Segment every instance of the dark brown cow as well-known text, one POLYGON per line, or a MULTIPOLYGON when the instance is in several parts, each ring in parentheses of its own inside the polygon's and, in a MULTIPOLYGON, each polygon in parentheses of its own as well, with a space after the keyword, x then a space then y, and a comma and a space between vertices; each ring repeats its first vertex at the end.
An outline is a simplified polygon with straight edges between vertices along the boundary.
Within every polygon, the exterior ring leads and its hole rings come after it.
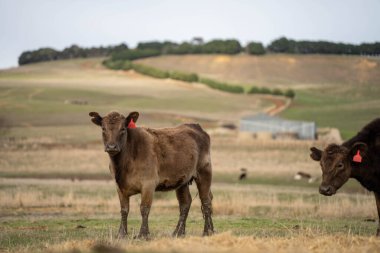
MULTIPOLYGON (((347 182, 349 178, 354 178, 360 182, 367 190, 374 192, 376 200, 378 215, 380 220, 380 118, 374 120, 367 125, 355 136, 341 145, 332 144, 328 145, 326 149, 322 151, 314 147, 311 148, 311 158, 316 161, 319 161, 322 169, 322 182, 319 188, 319 192, 324 195, 329 196, 333 195, 341 186, 347 182)), ((380 236, 380 222, 377 231, 377 236, 380 236)))
POLYGON ((136 122, 139 116, 139 112, 132 112, 126 117, 116 112, 112 112, 102 118, 97 112, 90 112, 92 122, 101 127, 105 151, 109 154, 110 162, 110 170, 117 183, 121 209, 121 222, 119 232, 119 237, 125 237, 127 233, 127 218, 129 210, 129 197, 136 194, 141 193, 141 203, 140 207, 142 222, 139 237, 147 238, 149 234, 148 219, 153 197, 155 191, 163 191, 176 190, 180 213, 179 220, 173 236, 184 236, 186 221, 192 200, 189 189, 189 184, 195 179, 201 201, 203 214, 205 221, 203 235, 209 235, 213 234, 213 225, 211 216, 212 210, 212 194, 210 189, 211 185, 212 173, 210 155, 210 139, 207 133, 197 124, 185 124, 174 128, 152 129, 139 127, 135 128, 127 128, 131 121, 136 122))

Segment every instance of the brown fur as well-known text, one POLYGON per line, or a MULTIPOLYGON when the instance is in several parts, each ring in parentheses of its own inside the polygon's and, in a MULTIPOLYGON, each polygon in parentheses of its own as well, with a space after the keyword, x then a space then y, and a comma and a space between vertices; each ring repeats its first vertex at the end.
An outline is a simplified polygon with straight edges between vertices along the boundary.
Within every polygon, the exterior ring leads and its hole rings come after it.
POLYGON ((191 196, 188 187, 192 180, 196 181, 202 204, 202 209, 205 219, 204 235, 213 234, 213 227, 211 217, 211 201, 212 195, 210 189, 212 177, 210 154, 210 139, 207 133, 197 124, 187 124, 172 128, 157 129, 139 128, 125 129, 132 117, 135 123, 139 117, 137 112, 131 113, 127 118, 116 112, 112 112, 102 118, 96 113, 90 113, 93 122, 102 127, 105 150, 109 153, 110 161, 110 170, 117 184, 120 199, 122 218, 119 235, 125 236, 127 229, 127 217, 129 209, 129 196, 140 193, 142 197, 140 209, 143 220, 139 236, 147 237, 149 233, 148 222, 147 222, 154 191, 163 191, 176 190, 180 208, 180 218, 176 229, 172 235, 182 237, 185 233, 185 225, 187 216, 191 203, 191 196))
MULTIPOLYGON (((320 193, 329 196, 333 195, 343 184, 347 182, 349 178, 354 178, 360 182, 363 187, 370 191, 374 192, 376 199, 378 214, 380 220, 380 118, 374 120, 364 127, 358 134, 341 145, 331 144, 323 151, 316 148, 315 147, 311 148, 312 153, 310 155, 313 160, 320 162, 323 174, 320 189, 320 193), (359 150, 362 160, 360 163, 353 161, 353 158, 359 150)), ((380 237, 380 223, 376 234, 380 237)))

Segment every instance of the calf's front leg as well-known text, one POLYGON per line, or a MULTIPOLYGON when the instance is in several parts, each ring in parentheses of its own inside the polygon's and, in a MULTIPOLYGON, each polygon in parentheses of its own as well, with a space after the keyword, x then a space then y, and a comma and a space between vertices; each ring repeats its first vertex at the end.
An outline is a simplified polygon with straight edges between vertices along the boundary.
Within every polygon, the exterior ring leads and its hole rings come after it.
POLYGON ((118 234, 118 238, 124 238, 127 236, 128 232, 127 226, 127 222, 129 210, 129 197, 125 197, 119 189, 118 188, 118 193, 120 202, 120 206, 121 210, 120 209, 121 216, 121 220, 118 234))
POLYGON ((376 191, 374 194, 376 199, 376 203, 378 215, 378 226, 376 236, 380 237, 380 193, 376 193, 376 191))
POLYGON ((149 231, 148 219, 150 210, 152 204, 153 196, 155 188, 154 186, 147 186, 142 189, 141 193, 141 197, 140 212, 142 217, 142 221, 140 231, 138 237, 139 238, 149 239, 150 232, 149 231))

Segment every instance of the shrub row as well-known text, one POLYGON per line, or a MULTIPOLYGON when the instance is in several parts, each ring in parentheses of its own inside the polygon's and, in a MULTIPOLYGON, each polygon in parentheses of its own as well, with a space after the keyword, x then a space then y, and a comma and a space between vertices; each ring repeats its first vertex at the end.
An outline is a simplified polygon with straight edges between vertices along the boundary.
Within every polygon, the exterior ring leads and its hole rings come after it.
POLYGON ((205 78, 201 78, 200 77, 199 82, 204 84, 210 87, 211 88, 220 90, 232 93, 244 93, 244 91, 243 87, 222 82, 217 81, 210 79, 205 78))
POLYGON ((103 61, 103 65, 110 69, 117 70, 129 70, 133 68, 133 66, 132 62, 128 61, 121 60, 117 60, 115 61, 111 59, 108 59, 103 61))
POLYGON ((160 55, 161 53, 160 51, 153 49, 137 49, 129 50, 131 49, 126 49, 124 50, 112 53, 111 58, 113 60, 126 60, 130 61, 134 60, 139 59, 156 56, 160 55))
POLYGON ((197 74, 193 73, 187 73, 175 71, 171 72, 170 73, 170 78, 172 79, 179 80, 187 82, 198 82, 199 78, 197 74))
MULTIPOLYGON (((198 75, 194 73, 189 73, 174 71, 169 72, 152 67, 140 64, 135 64, 130 61, 126 60, 117 60, 110 59, 103 61, 103 65, 110 69, 117 70, 128 70, 132 69, 139 73, 153 77, 158 78, 169 78, 182 81, 189 82, 199 82, 205 84, 211 88, 232 93, 244 93, 244 89, 242 86, 230 84, 231 83, 221 82, 211 79, 198 77, 198 75)), ((289 89, 285 91, 283 91, 277 88, 272 90, 268 88, 264 87, 261 88, 254 86, 247 92, 250 94, 269 94, 289 97, 290 98, 294 98, 295 94, 293 90, 289 89)))
POLYGON ((285 90, 287 91, 283 91, 280 89, 276 88, 272 90, 268 88, 264 87, 260 88, 260 87, 253 86, 248 92, 248 94, 268 94, 281 96, 285 96, 290 98, 294 98, 295 97, 295 93, 294 90, 290 89, 285 90))
POLYGON ((199 78, 197 74, 193 73, 187 73, 176 71, 169 72, 152 67, 140 64, 135 64, 129 61, 117 60, 109 59, 104 61, 103 60, 103 65, 110 69, 117 70, 127 70, 132 69, 139 73, 157 78, 169 78, 182 81, 189 82, 200 82, 210 87, 211 88, 233 93, 244 93, 244 89, 240 86, 228 84, 229 83, 224 83, 210 79, 203 78, 199 78))
POLYGON ((168 71, 164 71, 156 68, 140 64, 133 64, 133 68, 136 72, 153 77, 157 78, 161 78, 161 79, 165 78, 169 78, 170 76, 168 71))

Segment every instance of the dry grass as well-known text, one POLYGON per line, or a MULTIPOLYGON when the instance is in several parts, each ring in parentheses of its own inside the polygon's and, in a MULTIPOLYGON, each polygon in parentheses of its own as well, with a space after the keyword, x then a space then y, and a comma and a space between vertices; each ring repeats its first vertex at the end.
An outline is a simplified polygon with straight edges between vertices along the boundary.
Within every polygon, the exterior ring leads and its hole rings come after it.
MULTIPOLYGON (((377 227, 374 223, 367 225, 360 220, 377 217, 373 196, 365 194, 339 194, 331 198, 320 197, 316 191, 299 187, 284 187, 252 185, 214 184, 214 222, 218 233, 211 237, 201 237, 202 220, 199 201, 195 194, 195 187, 192 187, 193 202, 188 221, 188 236, 184 239, 174 239, 169 237, 178 215, 177 201, 173 193, 158 194, 154 201, 150 216, 153 223, 153 236, 151 241, 132 240, 140 224, 139 203, 139 195, 132 198, 129 218, 132 222, 129 239, 120 241, 115 238, 119 213, 119 206, 113 182, 27 179, 1 179, 0 184, 1 213, 0 222, 4 222, 5 228, 0 230, 0 234, 9 233, 13 234, 12 240, 22 240, 21 237, 39 236, 40 230, 45 234, 51 234, 60 239, 42 241, 37 244, 31 243, 11 248, 6 248, 6 252, 29 252, 33 251, 62 252, 224 252, 377 252, 380 248, 380 240, 373 237, 357 236, 369 230, 372 235, 377 227), (104 220, 100 231, 89 224, 83 233, 73 231, 73 227, 59 228, 64 220, 74 220, 82 224, 80 220, 87 217, 102 219, 112 217, 115 221, 112 226, 104 220), (91 234, 90 238, 83 239, 83 234, 91 234), (246 223, 253 224, 252 228, 246 227, 246 223), (17 226, 7 227, 17 221, 17 226), (349 223, 349 219, 356 221, 356 223, 349 223), (23 218, 26 222, 23 226, 23 218), (44 224, 44 220, 50 221, 44 224)), ((8 244, 15 244, 11 240, 8 244)), ((3 245, 7 244, 4 240, 3 245)))
MULTIPOLYGON (((215 183, 213 187, 214 198, 213 207, 214 215, 219 216, 282 218, 292 217, 315 218, 364 217, 376 217, 375 203, 372 194, 348 194, 342 193, 330 198, 320 196, 315 189, 311 189, 299 187, 291 187, 263 185, 246 185, 215 183)), ((0 179, 0 198, 2 202, 0 209, 4 214, 14 211, 21 213, 30 211, 32 214, 41 213, 47 214, 59 210, 63 211, 67 214, 82 213, 94 214, 107 212, 117 216, 119 205, 114 182, 95 181, 48 180, 41 179, 0 179)), ((157 193, 153 204, 152 215, 161 214, 176 216, 178 211, 178 203, 173 192, 167 193, 157 193)), ((200 202, 197 197, 195 185, 191 189, 194 200, 192 206, 191 216, 201 218, 200 207, 200 202)), ((139 218, 139 211, 140 195, 131 198, 131 215, 139 218)))
POLYGON ((89 249, 99 250, 98 252, 106 251, 121 252, 127 251, 130 252, 281 252, 313 252, 317 253, 322 252, 327 252, 331 253, 338 252, 350 252, 354 253, 361 252, 378 252, 380 249, 380 240, 373 237, 362 237, 347 235, 326 236, 322 235, 316 235, 312 233, 307 233, 301 236, 292 236, 288 238, 256 238, 248 236, 235 236, 227 232, 210 237, 205 238, 192 236, 185 239, 181 239, 163 238, 144 243, 137 241, 133 241, 125 243, 112 240, 111 242, 101 243, 92 240, 82 241, 70 241, 50 248, 52 252, 57 252, 78 250, 84 252, 89 252, 89 249))

